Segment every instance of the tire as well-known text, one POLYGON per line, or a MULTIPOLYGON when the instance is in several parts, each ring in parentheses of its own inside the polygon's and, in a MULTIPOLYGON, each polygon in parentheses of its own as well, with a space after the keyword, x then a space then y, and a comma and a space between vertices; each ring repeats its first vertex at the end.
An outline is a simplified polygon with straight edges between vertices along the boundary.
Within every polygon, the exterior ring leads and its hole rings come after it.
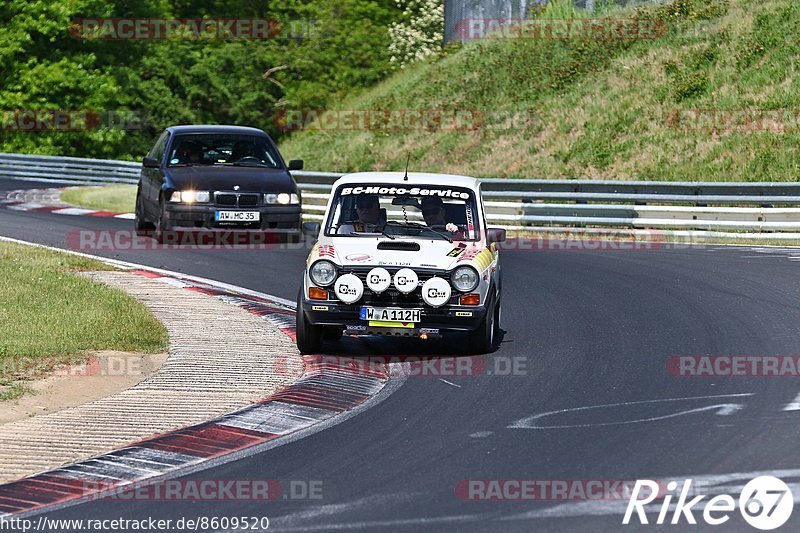
POLYGON ((495 301, 495 297, 493 294, 485 316, 477 328, 473 331, 469 333, 469 344, 474 354, 485 354, 494 351, 498 337, 499 327, 500 303, 495 301))
POLYGON ((323 328, 312 324, 308 321, 302 306, 302 288, 298 296, 296 311, 296 334, 297 346, 301 354, 314 354, 320 351, 323 334, 323 328))
POLYGON ((164 233, 169 230, 169 228, 165 221, 166 216, 166 212, 163 200, 159 202, 159 215, 157 221, 155 225, 155 230, 153 233, 153 237, 159 245, 164 242, 164 233))
POLYGON ((134 223, 135 231, 137 235, 146 235, 152 228, 151 224, 147 222, 146 217, 144 212, 144 208, 141 196, 141 189, 137 190, 134 223))

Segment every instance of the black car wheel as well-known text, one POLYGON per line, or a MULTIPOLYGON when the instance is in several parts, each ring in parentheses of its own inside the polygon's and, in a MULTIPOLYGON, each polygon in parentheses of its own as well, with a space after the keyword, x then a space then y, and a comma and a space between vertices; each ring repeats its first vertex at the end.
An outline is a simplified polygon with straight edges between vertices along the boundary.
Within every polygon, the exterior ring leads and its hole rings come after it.
POLYGON ((469 333, 469 344, 474 354, 483 354, 492 352, 495 348, 495 345, 498 338, 500 329, 499 325, 500 313, 501 309, 499 301, 495 301, 494 295, 492 295, 487 308, 487 312, 477 329, 469 333))
POLYGON ((166 221, 166 208, 162 199, 159 203, 159 213, 154 232, 153 237, 158 243, 163 243, 165 234, 169 229, 168 225, 166 221))
POLYGON ((311 354, 318 353, 320 349, 323 335, 323 328, 312 324, 308 321, 302 306, 302 288, 298 296, 296 311, 296 334, 297 346, 301 354, 311 354))
POLYGON ((143 235, 152 229, 152 224, 147 222, 144 210, 143 200, 141 196, 141 191, 140 188, 137 192, 135 208, 135 215, 134 222, 135 230, 138 235, 143 235))

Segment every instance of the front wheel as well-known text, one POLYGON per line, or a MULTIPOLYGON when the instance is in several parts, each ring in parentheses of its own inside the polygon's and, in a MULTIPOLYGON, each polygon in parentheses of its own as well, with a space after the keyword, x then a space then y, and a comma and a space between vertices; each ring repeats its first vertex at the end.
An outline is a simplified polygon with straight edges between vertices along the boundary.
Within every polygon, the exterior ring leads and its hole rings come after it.
POLYGON ((302 307, 302 288, 298 296, 296 310, 296 334, 297 346, 301 354, 314 354, 320 351, 323 334, 323 327, 310 324, 302 307))
POLYGON ((151 229, 144 214, 143 200, 141 196, 141 189, 137 190, 134 219, 134 225, 137 235, 143 235, 147 233, 147 230, 151 229))
POLYGON ((169 230, 166 220, 166 209, 162 200, 159 204, 159 213, 157 221, 155 226, 155 230, 153 234, 153 238, 160 244, 164 242, 165 234, 169 230))
POLYGON ((469 344, 475 354, 484 354, 494 351, 500 328, 499 323, 501 311, 501 305, 499 300, 496 301, 494 296, 491 297, 486 314, 477 329, 469 333, 469 344))

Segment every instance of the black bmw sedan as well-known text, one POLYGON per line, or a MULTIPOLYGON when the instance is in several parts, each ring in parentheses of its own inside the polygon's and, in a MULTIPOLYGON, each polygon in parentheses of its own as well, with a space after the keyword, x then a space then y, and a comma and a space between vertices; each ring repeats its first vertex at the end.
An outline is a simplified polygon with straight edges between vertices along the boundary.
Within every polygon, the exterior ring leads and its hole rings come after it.
POLYGON ((161 135, 144 160, 136 200, 135 225, 138 232, 152 231, 156 239, 163 239, 165 232, 173 230, 233 230, 274 232, 292 237, 299 237, 301 221, 300 193, 289 171, 302 169, 302 160, 291 161, 286 165, 271 138, 263 131, 250 127, 193 125, 168 127, 161 135))

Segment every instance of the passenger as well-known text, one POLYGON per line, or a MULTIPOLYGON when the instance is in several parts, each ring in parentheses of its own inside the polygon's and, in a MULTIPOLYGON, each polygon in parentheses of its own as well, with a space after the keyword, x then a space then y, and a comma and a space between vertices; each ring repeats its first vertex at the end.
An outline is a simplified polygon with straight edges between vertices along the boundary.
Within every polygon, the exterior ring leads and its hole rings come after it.
POLYGON ((447 222, 446 217, 446 212, 443 200, 439 197, 426 196, 422 200, 421 205, 421 209, 426 225, 433 228, 438 227, 443 228, 447 231, 453 233, 453 239, 458 240, 466 239, 466 235, 456 224, 447 222))
POLYGON ((435 226, 445 226, 447 223, 445 219, 445 210, 443 200, 439 197, 426 196, 422 199, 421 206, 422 214, 426 224, 430 227, 435 226))

